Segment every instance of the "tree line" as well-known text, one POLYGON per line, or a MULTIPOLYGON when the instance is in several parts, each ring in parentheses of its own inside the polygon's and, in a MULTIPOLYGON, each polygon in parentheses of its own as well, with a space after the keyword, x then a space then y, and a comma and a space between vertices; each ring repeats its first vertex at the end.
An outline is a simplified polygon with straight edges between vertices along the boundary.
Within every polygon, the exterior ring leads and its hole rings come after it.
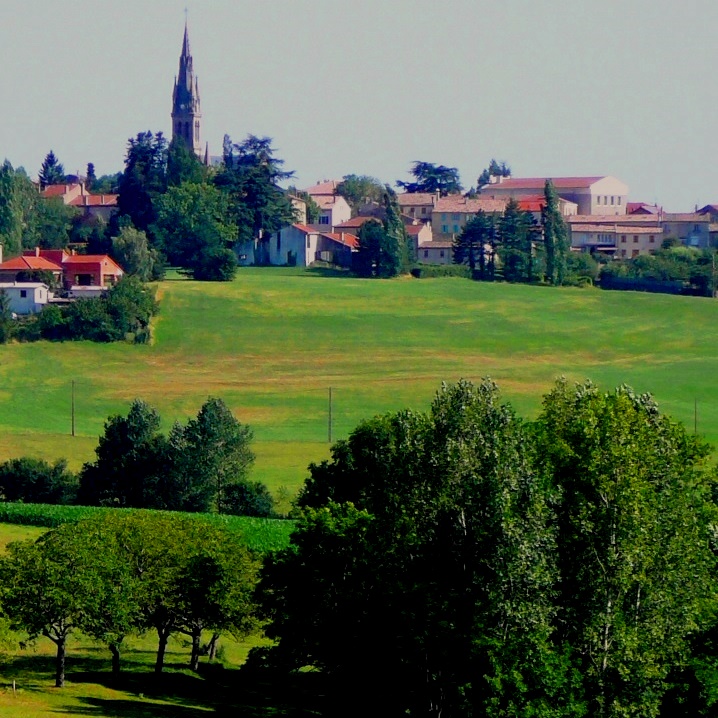
POLYGON ((95 461, 85 463, 77 476, 69 471, 64 459, 52 463, 26 457, 10 460, 0 464, 0 500, 14 502, 72 504, 91 506, 156 509, 191 512, 208 512, 267 517, 274 516, 274 499, 264 484, 250 480, 249 473, 254 461, 251 443, 253 436, 250 426, 240 423, 221 399, 209 397, 196 416, 184 424, 176 421, 167 434, 160 432, 161 418, 157 411, 142 400, 135 400, 126 415, 113 415, 107 421, 95 452, 95 461))
MULTIPOLYGON (((321 672, 331 693, 359 714, 434 716, 711 716, 716 682, 716 502, 718 483, 708 445, 660 412, 653 398, 624 387, 605 393, 588 382, 571 386, 561 379, 544 398, 541 414, 533 421, 519 417, 490 380, 443 385, 428 412, 401 411, 369 419, 332 447, 332 459, 313 465, 297 501, 297 523, 288 548, 260 559, 245 549, 240 538, 202 526, 188 516, 118 513, 51 531, 38 541, 14 544, 0 562, 0 603, 11 624, 33 636, 45 635, 57 645, 57 682, 62 683, 66 636, 79 630, 108 645, 117 671, 124 636, 152 630, 158 633, 157 671, 161 671, 168 635, 180 631, 192 640, 192 667, 222 632, 240 633, 262 626, 275 645, 252 652, 246 668, 268 680, 309 667, 321 672)), ((130 436, 129 427, 119 420, 107 436, 130 436)), ((132 458, 116 472, 129 476, 137 465, 132 458)))

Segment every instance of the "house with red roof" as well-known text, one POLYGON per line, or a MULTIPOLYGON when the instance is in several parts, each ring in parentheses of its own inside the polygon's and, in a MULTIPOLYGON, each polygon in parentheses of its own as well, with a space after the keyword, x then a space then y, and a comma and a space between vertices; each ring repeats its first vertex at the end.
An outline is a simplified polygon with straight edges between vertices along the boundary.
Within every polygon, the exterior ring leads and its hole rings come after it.
MULTIPOLYGON (((592 215, 625 215, 627 209, 628 185, 611 176, 594 176, 592 177, 556 177, 551 179, 559 197, 577 204, 577 214, 592 215)), ((512 197, 518 200, 527 197, 542 194, 547 178, 543 177, 526 178, 494 177, 491 182, 481 188, 481 197, 499 200, 512 197)))
POLYGON ((75 207, 82 211, 84 215, 98 217, 108 221, 110 217, 118 209, 118 194, 91 194, 82 182, 67 184, 49 185, 39 193, 44 198, 60 198, 64 204, 75 207))
POLYGON ((105 289, 115 285, 124 275, 124 271, 113 259, 106 255, 77 255, 64 250, 36 248, 24 251, 22 256, 0 265, 0 280, 4 277, 3 271, 5 266, 13 263, 9 268, 19 265, 29 264, 37 267, 36 271, 43 269, 51 271, 61 280, 66 289, 70 289, 75 286, 89 286, 105 289))
POLYGON ((63 268, 54 262, 33 252, 31 255, 16 257, 0 263, 0 282, 16 282, 19 280, 28 280, 32 277, 45 272, 50 273, 58 283, 62 280, 63 268))
POLYGON ((418 193, 402 193, 396 196, 400 209, 403 214, 420 221, 430 223, 432 219, 433 210, 440 197, 440 193, 418 193))

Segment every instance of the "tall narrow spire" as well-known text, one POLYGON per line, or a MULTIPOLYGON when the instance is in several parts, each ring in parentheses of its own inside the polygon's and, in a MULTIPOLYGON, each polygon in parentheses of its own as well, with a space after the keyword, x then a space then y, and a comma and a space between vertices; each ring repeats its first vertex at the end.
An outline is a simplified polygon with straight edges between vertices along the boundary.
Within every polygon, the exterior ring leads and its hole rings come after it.
POLYGON ((172 134, 173 140, 179 138, 183 140, 188 148, 198 156, 202 155, 200 100, 198 82, 194 74, 193 63, 190 46, 188 24, 186 19, 181 55, 179 61, 179 71, 174 83, 172 116, 173 130, 172 134))

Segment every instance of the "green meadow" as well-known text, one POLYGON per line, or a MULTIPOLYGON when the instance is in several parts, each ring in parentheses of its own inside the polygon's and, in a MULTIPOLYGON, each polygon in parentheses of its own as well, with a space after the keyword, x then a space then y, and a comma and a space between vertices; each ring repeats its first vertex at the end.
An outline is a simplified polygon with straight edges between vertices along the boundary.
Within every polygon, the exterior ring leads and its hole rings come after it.
POLYGON ((74 469, 90 458, 107 415, 127 411, 130 401, 139 396, 159 409, 166 427, 194 415, 208 395, 223 397, 240 419, 253 427, 257 457, 253 478, 266 482, 286 506, 306 475, 307 464, 329 456, 329 388, 332 394, 332 440, 345 437, 362 418, 403 407, 426 409, 440 382, 491 376, 521 414, 532 416, 539 412, 541 396, 561 374, 574 381, 589 378, 606 389, 624 383, 657 396, 663 410, 692 428, 718 444, 718 303, 709 299, 586 289, 478 283, 459 278, 362 280, 305 269, 246 268, 229 284, 170 279, 158 285, 161 310, 155 322, 153 345, 70 343, 10 344, 0 348, 0 458, 29 454, 52 459, 65 456, 74 469), (75 385, 75 437, 71 436, 72 381, 75 385))

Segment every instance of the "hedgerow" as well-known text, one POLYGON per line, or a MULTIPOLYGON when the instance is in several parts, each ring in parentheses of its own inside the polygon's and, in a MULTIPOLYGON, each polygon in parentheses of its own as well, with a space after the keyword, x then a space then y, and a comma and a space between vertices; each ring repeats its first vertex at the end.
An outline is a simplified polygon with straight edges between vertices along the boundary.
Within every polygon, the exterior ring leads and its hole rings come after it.
POLYGON ((153 514, 189 516, 197 520, 224 527, 228 530, 242 533, 249 548, 263 553, 282 549, 288 545, 290 534, 294 527, 294 521, 239 516, 197 513, 192 514, 141 509, 123 509, 100 507, 12 503, 0 503, 0 523, 37 526, 53 528, 66 523, 75 522, 101 514, 113 512, 148 512, 153 514))

